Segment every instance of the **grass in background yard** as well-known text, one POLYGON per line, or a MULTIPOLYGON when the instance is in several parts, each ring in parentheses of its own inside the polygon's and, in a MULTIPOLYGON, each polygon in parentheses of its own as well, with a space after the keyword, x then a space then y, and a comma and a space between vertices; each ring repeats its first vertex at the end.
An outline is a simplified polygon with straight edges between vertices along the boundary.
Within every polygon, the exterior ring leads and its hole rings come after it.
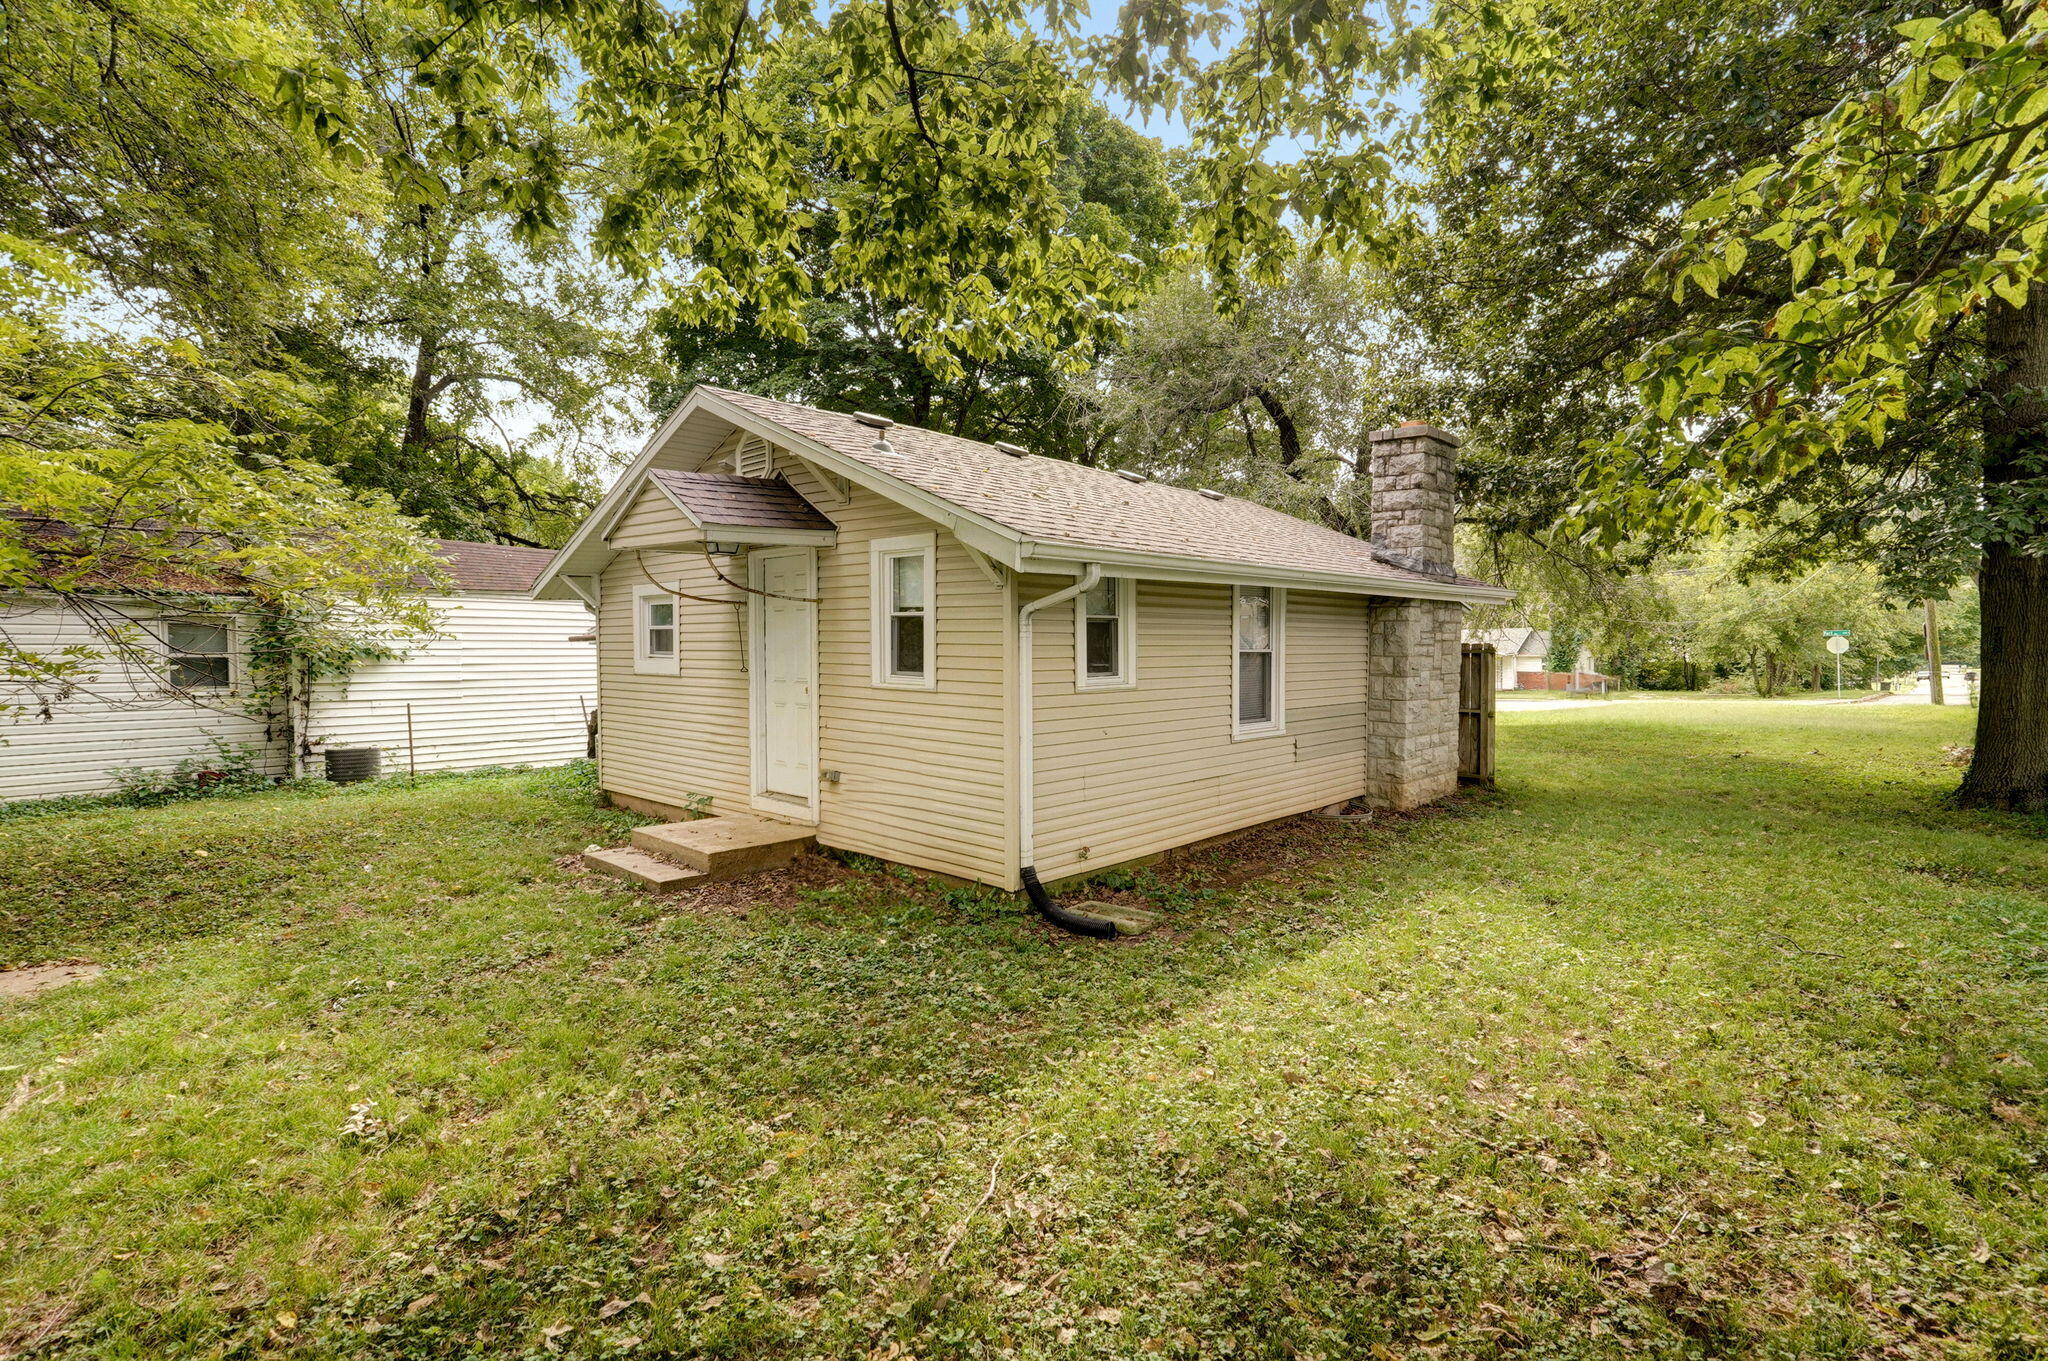
POLYGON ((1502 794, 1436 817, 1351 834, 1347 855, 1223 893, 1175 892, 1170 928, 1116 946, 1056 936, 1005 902, 872 869, 744 917, 613 892, 553 863, 626 825, 536 776, 449 782, 355 798, 266 798, 0 824, 1 958, 95 956, 106 978, 1 1010, 0 1350, 103 1356, 903 1356, 2038 1356, 2048 1349, 2048 1100, 2048 848, 2042 825, 1943 810, 1943 745, 1967 741, 1968 711, 1728 701, 1521 713, 1502 722, 1502 794))

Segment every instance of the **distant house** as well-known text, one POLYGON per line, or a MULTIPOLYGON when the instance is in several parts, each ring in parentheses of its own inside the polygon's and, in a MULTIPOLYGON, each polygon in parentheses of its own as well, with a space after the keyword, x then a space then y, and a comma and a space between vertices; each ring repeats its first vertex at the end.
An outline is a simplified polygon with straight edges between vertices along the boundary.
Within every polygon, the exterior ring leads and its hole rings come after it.
POLYGON ((1496 691, 1605 688, 1610 679, 1596 671, 1591 651, 1581 644, 1572 671, 1551 673, 1547 668, 1553 635, 1547 630, 1517 627, 1466 632, 1464 641, 1492 645, 1496 648, 1496 691))
POLYGON ((700 386, 665 424, 540 580, 540 597, 587 602, 599 611, 600 783, 622 805, 677 820, 701 813, 797 825, 822 844, 1008 889, 1097 869, 1352 798, 1399 809, 1441 797, 1457 784, 1459 628, 1467 603, 1505 601, 1505 590, 1451 570, 1455 439, 1419 423, 1372 436, 1373 540, 1359 539, 1244 500, 893 423, 700 386))
MULTIPOLYGON (((586 637, 591 615, 579 602, 533 601, 528 592, 554 554, 546 550, 436 539, 453 587, 434 602, 439 635, 414 646, 398 659, 367 663, 342 682, 317 685, 307 703, 305 755, 315 762, 328 747, 378 747, 385 771, 469 769, 501 764, 557 764, 583 756, 586 748, 585 716, 595 701, 595 649, 586 637)), ((161 769, 213 751, 216 743, 253 746, 273 774, 289 767, 281 725, 248 711, 248 617, 233 608, 239 593, 233 584, 191 580, 180 587, 196 599, 213 597, 228 608, 182 611, 125 599, 110 587, 104 599, 143 630, 146 656, 101 665, 95 675, 44 713, 33 709, 0 715, 0 802, 111 792, 119 768, 161 769)), ((0 597, 0 625, 17 645, 42 653, 95 640, 81 619, 45 600, 0 597)))

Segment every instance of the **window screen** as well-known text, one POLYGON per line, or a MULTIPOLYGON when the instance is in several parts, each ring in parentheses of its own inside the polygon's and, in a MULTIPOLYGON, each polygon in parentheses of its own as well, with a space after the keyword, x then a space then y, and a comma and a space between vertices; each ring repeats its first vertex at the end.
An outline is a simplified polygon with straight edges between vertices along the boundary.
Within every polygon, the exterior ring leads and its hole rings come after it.
POLYGON ((1237 592, 1238 723, 1243 726, 1271 723, 1274 717, 1274 671, 1272 593, 1269 588, 1242 587, 1237 592))
POLYGON ((650 658, 674 656, 676 646, 674 603, 671 599, 647 598, 643 601, 645 612, 644 639, 644 653, 650 658))
POLYGON ((1085 674, 1090 677, 1114 677, 1122 674, 1120 613, 1121 585, 1117 579, 1105 578, 1084 596, 1085 625, 1085 674))
POLYGON ((898 676, 923 676, 926 671, 927 649, 927 605, 926 558, 921 552, 896 555, 889 559, 889 672, 898 676))
POLYGON ((231 631, 226 620, 178 620, 168 625, 169 680, 174 687, 188 690, 229 688, 232 682, 231 631))

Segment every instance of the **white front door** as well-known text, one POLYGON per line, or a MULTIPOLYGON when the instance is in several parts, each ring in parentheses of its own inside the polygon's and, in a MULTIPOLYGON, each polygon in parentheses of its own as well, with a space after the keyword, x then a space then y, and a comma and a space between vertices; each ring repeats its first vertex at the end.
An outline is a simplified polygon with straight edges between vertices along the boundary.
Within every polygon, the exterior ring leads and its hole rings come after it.
POLYGON ((809 598, 816 595, 816 574, 812 549, 757 551, 751 555, 751 585, 769 595, 754 596, 757 645, 754 726, 756 790, 772 807, 791 803, 809 809, 815 794, 815 704, 816 607, 809 598))

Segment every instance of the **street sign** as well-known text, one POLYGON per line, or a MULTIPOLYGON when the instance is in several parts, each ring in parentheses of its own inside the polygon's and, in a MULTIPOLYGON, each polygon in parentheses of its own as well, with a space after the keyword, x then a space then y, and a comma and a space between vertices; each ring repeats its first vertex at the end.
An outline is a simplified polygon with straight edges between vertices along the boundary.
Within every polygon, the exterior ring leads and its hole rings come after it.
POLYGON ((1844 629, 1842 630, 1824 630, 1824 636, 1829 637, 1846 637, 1850 636, 1851 631, 1844 629))
POLYGON ((1848 651, 1851 645, 1848 637, 1840 633, 1833 633, 1828 636, 1825 645, 1830 652, 1839 655, 1848 651))

